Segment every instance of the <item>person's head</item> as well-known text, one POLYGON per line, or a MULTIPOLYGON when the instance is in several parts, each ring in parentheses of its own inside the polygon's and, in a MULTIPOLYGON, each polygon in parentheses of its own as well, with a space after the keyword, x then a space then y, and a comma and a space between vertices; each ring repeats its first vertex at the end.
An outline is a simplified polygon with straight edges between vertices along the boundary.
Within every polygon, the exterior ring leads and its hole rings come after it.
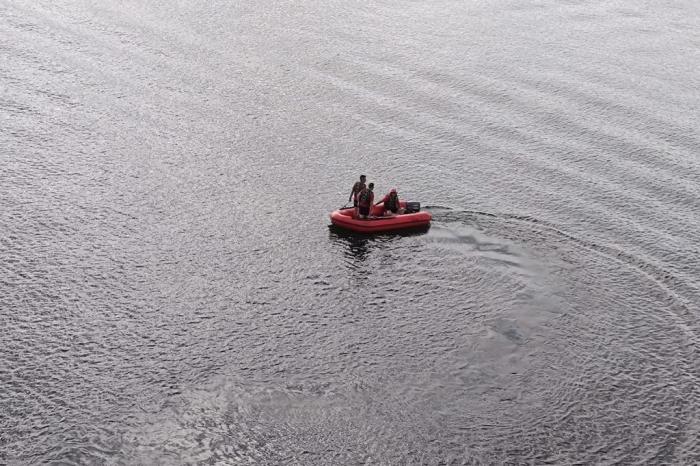
POLYGON ((390 195, 393 196, 397 196, 397 190, 396 188, 392 188, 390 191, 390 195))
POLYGON ((360 180, 363 184, 366 180, 366 176, 364 175, 360 175, 360 180))
POLYGON ((369 190, 373 190, 374 186, 374 183, 369 183, 368 188, 369 190))

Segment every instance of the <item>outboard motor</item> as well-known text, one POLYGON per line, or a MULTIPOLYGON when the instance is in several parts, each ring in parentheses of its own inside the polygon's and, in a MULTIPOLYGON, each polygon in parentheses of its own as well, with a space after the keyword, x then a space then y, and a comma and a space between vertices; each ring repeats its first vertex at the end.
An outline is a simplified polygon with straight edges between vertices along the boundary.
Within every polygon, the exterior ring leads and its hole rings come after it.
POLYGON ((421 207, 420 202, 406 202, 406 206, 405 211, 407 213, 414 213, 419 212, 421 207))

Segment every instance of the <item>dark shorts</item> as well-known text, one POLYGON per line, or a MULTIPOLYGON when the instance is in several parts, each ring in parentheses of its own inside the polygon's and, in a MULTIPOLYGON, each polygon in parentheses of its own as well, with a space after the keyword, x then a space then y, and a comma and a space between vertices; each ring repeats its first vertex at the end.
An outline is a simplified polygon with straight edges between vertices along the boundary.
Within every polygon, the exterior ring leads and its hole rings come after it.
POLYGON ((386 210, 391 212, 395 214, 398 213, 398 208, 394 208, 392 209, 386 209, 386 210))
POLYGON ((361 206, 357 209, 359 210, 359 214, 363 216, 368 216, 369 214, 369 210, 370 210, 368 206, 362 207, 364 206, 361 206))

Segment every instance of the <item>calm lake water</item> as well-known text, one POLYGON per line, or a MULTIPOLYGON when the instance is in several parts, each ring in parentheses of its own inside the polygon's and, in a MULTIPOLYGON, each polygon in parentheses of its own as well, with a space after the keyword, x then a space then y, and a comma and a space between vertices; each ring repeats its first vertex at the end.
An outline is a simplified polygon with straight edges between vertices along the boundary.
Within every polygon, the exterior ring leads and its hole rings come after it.
POLYGON ((37 1, 0 1, 0 462, 14 464, 58 463, 157 464, 692 464, 700 461, 700 2, 627 0, 377 1, 37 1), (427 234, 357 237, 329 229, 328 213, 343 204, 359 173, 366 173, 381 195, 396 186, 403 197, 422 202, 435 217, 427 234))

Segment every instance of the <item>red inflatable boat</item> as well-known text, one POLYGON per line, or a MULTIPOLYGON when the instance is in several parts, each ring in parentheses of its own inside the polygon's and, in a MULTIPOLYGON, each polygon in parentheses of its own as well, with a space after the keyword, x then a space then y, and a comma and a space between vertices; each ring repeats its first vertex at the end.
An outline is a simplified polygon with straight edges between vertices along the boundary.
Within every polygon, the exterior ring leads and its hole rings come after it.
MULTIPOLYGON (((380 216, 384 209, 381 205, 372 207, 371 216, 367 219, 363 219, 355 218, 355 208, 338 209, 330 214, 330 218, 333 225, 356 232, 363 233, 378 233, 409 229, 426 228, 430 225, 432 216, 429 212, 423 211, 386 216, 380 216)), ((399 201, 402 208, 406 207, 406 201, 399 201)))

